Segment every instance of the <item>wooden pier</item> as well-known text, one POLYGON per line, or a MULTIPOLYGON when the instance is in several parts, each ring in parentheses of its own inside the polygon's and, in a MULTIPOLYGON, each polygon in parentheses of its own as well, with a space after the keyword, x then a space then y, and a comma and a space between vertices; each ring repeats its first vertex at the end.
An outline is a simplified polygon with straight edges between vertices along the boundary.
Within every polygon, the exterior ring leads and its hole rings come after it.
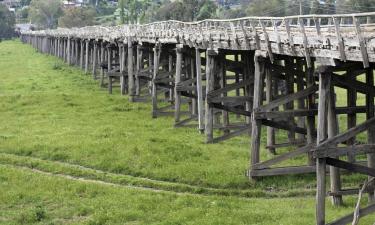
MULTIPOLYGON (((325 199, 329 195, 335 205, 343 204, 343 196, 358 193, 360 189, 344 189, 340 173, 342 169, 375 178, 375 124, 374 109, 375 23, 375 13, 336 15, 314 15, 283 17, 251 17, 228 20, 207 20, 196 22, 165 21, 142 25, 128 25, 113 27, 91 27, 24 32, 21 36, 22 41, 30 44, 41 52, 62 58, 66 63, 77 66, 97 79, 101 87, 107 87, 110 94, 118 86, 121 94, 128 96, 130 101, 142 101, 152 103, 152 118, 169 115, 174 117, 175 127, 193 126, 206 135, 206 143, 216 143, 240 135, 251 136, 248 176, 253 179, 259 177, 292 174, 316 173, 317 182, 316 209, 316 225, 328 224, 325 219, 325 199), (301 155, 306 158, 306 165, 276 166, 301 155), (338 115, 344 116, 348 127, 340 130, 338 124, 338 115), (275 157, 262 161, 259 152, 264 149, 275 157), (365 95, 366 105, 357 105, 357 94, 365 95), (355 137, 361 133, 366 133, 367 142, 358 142, 355 137), (336 96, 335 88, 346 89, 347 96, 336 96), (337 97, 345 98, 346 106, 336 106, 337 97), (278 143, 277 133, 285 133, 288 139, 278 143), (326 192, 326 177, 329 173, 331 191, 326 192), (357 124, 357 117, 361 114, 365 115, 365 121, 357 124), (367 161, 359 161, 356 155, 366 155, 367 161), (265 143, 261 143, 262 131, 267 138, 265 143), (286 147, 292 150, 286 152, 278 150, 286 147)), ((360 210, 360 217, 375 211, 374 182, 366 188, 369 198, 369 206, 360 210)), ((353 219, 353 215, 349 215, 329 224, 347 224, 353 219)))

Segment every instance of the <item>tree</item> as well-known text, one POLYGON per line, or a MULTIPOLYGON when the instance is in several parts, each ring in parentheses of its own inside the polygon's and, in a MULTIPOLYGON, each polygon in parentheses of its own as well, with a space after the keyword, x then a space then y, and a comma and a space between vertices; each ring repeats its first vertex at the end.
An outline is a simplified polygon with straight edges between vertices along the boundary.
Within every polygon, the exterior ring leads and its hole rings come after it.
POLYGON ((21 0, 20 2, 21 6, 26 6, 30 5, 31 0, 21 0))
POLYGON ((69 28, 76 27, 80 27, 94 25, 95 21, 96 12, 93 8, 89 7, 75 7, 73 8, 68 8, 64 9, 63 14, 63 16, 59 18, 58 23, 59 27, 65 27, 69 28))
POLYGON ((208 0, 204 0, 200 2, 200 4, 198 14, 196 17, 197 20, 202 20, 211 18, 215 17, 217 8, 216 4, 212 1, 208 0))
POLYGON ((11 38, 14 34, 15 17, 14 13, 10 12, 6 6, 1 4, 0 5, 0 39, 5 38, 11 38))
POLYGON ((181 18, 183 18, 185 11, 183 3, 179 1, 175 1, 173 2, 167 2, 162 5, 161 6, 156 12, 153 18, 152 17, 152 21, 172 20, 181 20, 181 18))
POLYGON ((286 3, 284 1, 280 0, 266 0, 268 1, 260 0, 253 0, 255 1, 251 2, 247 11, 247 12, 249 16, 285 16, 287 8, 286 6, 285 8, 286 3))
POLYGON ((32 0, 30 6, 29 12, 29 16, 33 23, 34 23, 44 28, 53 28, 57 26, 58 19, 62 14, 62 8, 61 1, 59 0, 32 0))
POLYGON ((125 0, 119 0, 119 1, 118 5, 119 3, 120 12, 120 16, 121 24, 124 24, 125 22, 125 0))

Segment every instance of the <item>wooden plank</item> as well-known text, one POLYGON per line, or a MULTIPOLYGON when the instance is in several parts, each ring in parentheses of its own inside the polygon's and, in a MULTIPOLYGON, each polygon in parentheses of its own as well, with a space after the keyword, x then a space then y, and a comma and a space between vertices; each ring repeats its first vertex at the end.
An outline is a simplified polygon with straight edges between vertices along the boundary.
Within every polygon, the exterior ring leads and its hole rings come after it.
MULTIPOLYGON (((293 117, 297 117, 314 116, 318 114, 318 109, 295 109, 293 110, 280 111, 262 112, 254 112, 254 114, 255 118, 260 119, 276 119, 293 117)), ((351 114, 362 113, 366 113, 366 107, 364 106, 355 106, 353 107, 336 107, 335 110, 335 114, 351 114)))
POLYGON ((317 150, 313 149, 313 154, 314 158, 318 158, 331 157, 333 158, 343 156, 350 154, 355 155, 371 153, 375 153, 375 145, 373 144, 363 144, 361 145, 353 145, 342 147, 332 147, 322 148, 317 150))
POLYGON ((333 81, 335 86, 337 86, 345 88, 350 88, 354 89, 358 92, 366 94, 370 93, 375 94, 375 87, 359 81, 351 79, 350 80, 344 77, 334 74, 332 75, 333 81))
POLYGON ((234 131, 227 133, 225 135, 218 137, 214 138, 212 141, 212 143, 218 143, 240 135, 246 132, 251 128, 248 127, 245 127, 238 129, 234 131))
POLYGON ((316 167, 314 166, 295 166, 293 167, 287 167, 271 168, 263 169, 257 170, 259 169, 249 171, 249 175, 252 177, 260 177, 271 176, 286 175, 301 174, 314 173, 316 169, 316 167))
POLYGON ((221 93, 226 92, 227 92, 244 87, 248 85, 250 85, 254 83, 254 81, 249 79, 250 80, 244 80, 238 83, 229 84, 228 83, 226 87, 220 89, 214 90, 208 93, 207 96, 208 97, 214 97, 221 94, 221 93))
POLYGON ((289 131, 306 135, 307 133, 306 129, 304 128, 299 127, 289 124, 291 123, 285 122, 280 121, 278 122, 270 120, 262 119, 261 121, 263 125, 270 126, 279 129, 281 129, 289 131))
POLYGON ((340 26, 340 18, 336 17, 334 17, 333 20, 335 27, 335 31, 338 44, 340 55, 340 59, 345 62, 346 61, 345 48, 344 42, 342 36, 341 37, 340 26))
POLYGON ((281 155, 269 160, 263 162, 257 163, 252 166, 252 169, 264 169, 281 162, 295 157, 308 152, 309 151, 310 151, 313 147, 312 143, 311 145, 307 145, 281 155))
POLYGON ((373 168, 369 168, 369 167, 343 161, 338 159, 328 157, 324 159, 326 159, 326 163, 329 165, 344 169, 349 171, 366 175, 373 177, 375 177, 375 169, 373 168))
POLYGON ((262 28, 264 37, 266 43, 268 55, 270 59, 271 63, 275 62, 274 61, 273 53, 272 51, 271 42, 270 42, 268 34, 263 21, 260 20, 259 22, 262 28))
MULTIPOLYGON (((352 213, 345 216, 333 222, 328 223, 327 225, 341 225, 351 223, 353 220, 353 213, 352 213)), ((371 205, 365 207, 359 210, 359 217, 361 218, 375 212, 375 204, 371 204, 371 205)))
POLYGON ((223 105, 219 103, 209 103, 211 107, 212 106, 214 108, 225 110, 229 112, 235 113, 236 114, 243 115, 249 117, 251 117, 252 113, 250 110, 250 112, 242 109, 239 109, 239 108, 226 105, 223 105))
POLYGON ((267 111, 277 107, 295 100, 298 99, 306 97, 311 94, 316 92, 318 90, 318 86, 317 85, 313 85, 299 92, 296 92, 296 93, 283 96, 275 100, 274 100, 267 104, 259 107, 260 108, 256 111, 267 111))
POLYGON ((303 18, 299 18, 300 32, 302 33, 303 37, 303 44, 305 53, 306 63, 308 68, 311 68, 312 66, 312 62, 308 45, 308 40, 305 29, 304 20, 303 18))
POLYGON ((339 144, 344 142, 362 132, 363 132, 370 128, 369 127, 374 125, 375 121, 375 117, 372 118, 367 120, 361 124, 349 129, 346 131, 336 136, 323 141, 315 148, 320 149, 322 149, 329 146, 339 144))
POLYGON ((353 16, 353 23, 355 26, 356 33, 358 40, 362 57, 362 60, 364 68, 368 68, 369 66, 369 62, 367 48, 365 41, 363 37, 362 32, 360 26, 359 19, 358 21, 357 17, 353 16))

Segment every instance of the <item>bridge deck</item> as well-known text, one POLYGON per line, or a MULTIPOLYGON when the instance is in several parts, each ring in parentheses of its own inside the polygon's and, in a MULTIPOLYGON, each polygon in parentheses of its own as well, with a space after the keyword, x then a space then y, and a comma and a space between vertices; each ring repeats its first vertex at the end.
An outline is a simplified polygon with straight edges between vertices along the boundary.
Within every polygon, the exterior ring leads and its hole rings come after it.
POLYGON ((142 25, 129 25, 110 27, 100 27, 96 26, 82 28, 36 31, 28 34, 35 35, 103 40, 112 42, 119 41, 126 43, 129 38, 136 42, 143 43, 183 44, 192 47, 204 49, 258 50, 267 52, 272 61, 272 54, 278 54, 292 56, 305 57, 309 63, 311 58, 329 58, 344 61, 363 61, 366 68, 369 62, 375 62, 375 24, 370 23, 375 13, 363 13, 361 14, 335 15, 330 16, 324 15, 316 15, 285 17, 252 17, 229 20, 206 20, 193 23, 188 23, 177 21, 165 21, 142 25))

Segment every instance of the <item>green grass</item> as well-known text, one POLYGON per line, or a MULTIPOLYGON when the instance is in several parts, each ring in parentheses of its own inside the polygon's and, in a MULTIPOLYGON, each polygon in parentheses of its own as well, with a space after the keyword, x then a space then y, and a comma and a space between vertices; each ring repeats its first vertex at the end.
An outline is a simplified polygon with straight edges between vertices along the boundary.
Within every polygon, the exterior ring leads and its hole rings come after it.
MULTIPOLYGON (((245 136, 235 138, 223 143, 210 145, 204 144, 205 137, 193 128, 174 129, 172 118, 164 117, 151 120, 151 103, 131 103, 117 92, 109 96, 104 89, 100 89, 96 81, 85 75, 77 68, 69 67, 54 57, 39 54, 29 47, 13 41, 1 43, 0 48, 1 81, 0 86, 0 110, 3 122, 0 131, 1 144, 0 151, 8 153, 76 164, 110 172, 207 187, 245 189, 252 188, 273 189, 306 188, 314 185, 313 176, 309 176, 301 181, 301 177, 292 177, 286 178, 295 182, 271 178, 259 183, 250 182, 244 175, 248 168, 250 139, 245 136)), ((263 151, 263 158, 272 157, 263 151)))
MULTIPOLYGON (((314 199, 315 175, 307 175, 263 178, 256 182, 248 180, 245 176, 249 159, 249 137, 241 136, 219 144, 204 144, 205 137, 193 128, 173 128, 173 119, 169 117, 151 118, 151 103, 131 103, 116 90, 112 96, 88 75, 84 75, 78 68, 70 67, 54 57, 40 54, 30 47, 17 41, 0 42, 0 113, 1 117, 0 140, 0 223, 79 224, 283 224, 311 224, 314 220, 314 199), (63 175, 116 185, 110 186, 99 183, 77 181, 57 176, 63 175), (131 187, 152 188, 159 191, 135 190, 131 187), (51 175, 35 173, 31 169, 47 172, 51 175)), ((329 219, 352 211, 355 198, 345 198, 347 206, 337 209, 329 208, 329 219)), ((344 177, 345 184, 353 186, 364 180, 362 176, 353 175, 344 177)), ((303 156, 287 163, 300 164, 307 161, 303 156)), ((272 158, 270 154, 262 149, 262 159, 272 158)))
MULTIPOLYGON (((88 181, 77 181, 70 179, 32 172, 28 169, 20 169, 0 165, 0 187, 2 191, 0 198, 0 224, 7 224, 202 224, 255 224, 259 225, 280 224, 313 224, 314 212, 314 198, 254 199, 248 199, 216 196, 210 197, 190 194, 186 195, 155 192, 147 190, 130 189, 125 187, 107 185, 88 181)), ((342 215, 351 210, 351 206, 333 209, 328 205, 329 211, 328 219, 342 215)), ((371 216, 360 222, 363 224, 370 224, 375 218, 371 216)))

